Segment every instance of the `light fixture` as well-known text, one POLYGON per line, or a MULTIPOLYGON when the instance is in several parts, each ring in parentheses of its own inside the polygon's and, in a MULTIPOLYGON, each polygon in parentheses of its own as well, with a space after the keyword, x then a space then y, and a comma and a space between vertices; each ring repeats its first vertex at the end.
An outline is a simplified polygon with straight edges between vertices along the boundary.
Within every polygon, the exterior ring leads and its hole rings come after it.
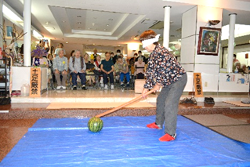
POLYGON ((35 30, 33 30, 32 33, 34 37, 38 39, 42 39, 44 36, 37 31, 35 30))
POLYGON ((77 24, 81 24, 81 22, 77 22, 77 24))
POLYGON ((64 42, 67 44, 68 44, 68 42, 64 42))
POLYGON ((105 25, 108 26, 109 26, 109 24, 105 25))
POLYGON ((9 7, 5 6, 5 4, 3 4, 3 12, 5 16, 11 20, 13 20, 17 22, 23 22, 23 21, 17 14, 12 11, 9 7))
POLYGON ((220 23, 220 20, 210 20, 209 21, 208 20, 209 26, 214 25, 216 25, 220 23))

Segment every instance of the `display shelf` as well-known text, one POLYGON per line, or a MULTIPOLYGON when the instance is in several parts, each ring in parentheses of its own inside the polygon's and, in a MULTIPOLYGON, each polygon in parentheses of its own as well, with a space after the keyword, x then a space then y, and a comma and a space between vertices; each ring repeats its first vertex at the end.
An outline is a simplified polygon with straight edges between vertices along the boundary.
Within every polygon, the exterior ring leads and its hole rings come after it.
POLYGON ((0 74, 3 78, 6 78, 2 81, 0 81, 0 88, 1 96, 7 97, 9 94, 9 77, 10 79, 9 75, 11 63, 11 59, 6 57, 2 57, 4 58, 0 59, 1 61, 2 59, 4 64, 1 64, 0 67, 1 70, 0 71, 1 71, 0 74))

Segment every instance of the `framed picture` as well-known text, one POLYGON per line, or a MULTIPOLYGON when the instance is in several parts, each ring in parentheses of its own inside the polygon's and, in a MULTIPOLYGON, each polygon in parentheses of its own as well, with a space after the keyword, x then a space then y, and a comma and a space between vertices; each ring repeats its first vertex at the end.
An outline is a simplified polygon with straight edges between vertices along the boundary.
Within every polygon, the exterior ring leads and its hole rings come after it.
POLYGON ((220 28, 214 28, 204 27, 200 27, 199 37, 198 46, 197 54, 212 55, 218 56, 219 45, 221 30, 220 28))

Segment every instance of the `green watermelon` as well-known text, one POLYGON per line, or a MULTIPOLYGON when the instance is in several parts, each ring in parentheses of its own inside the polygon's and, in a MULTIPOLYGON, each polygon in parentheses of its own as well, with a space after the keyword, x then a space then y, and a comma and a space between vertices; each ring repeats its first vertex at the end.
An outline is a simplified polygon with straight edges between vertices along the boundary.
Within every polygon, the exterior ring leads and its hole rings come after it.
POLYGON ((102 130, 103 126, 103 122, 100 118, 96 117, 92 117, 88 122, 88 129, 93 132, 98 132, 102 130))

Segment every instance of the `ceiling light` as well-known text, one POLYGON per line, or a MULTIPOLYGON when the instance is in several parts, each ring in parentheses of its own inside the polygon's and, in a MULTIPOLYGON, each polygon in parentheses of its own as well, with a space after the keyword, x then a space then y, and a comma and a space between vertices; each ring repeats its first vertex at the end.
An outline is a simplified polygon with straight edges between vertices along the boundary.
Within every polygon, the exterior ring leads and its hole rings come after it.
POLYGON ((221 22, 220 21, 220 20, 209 20, 208 22, 210 27, 212 25, 216 25, 221 22))
POLYGON ((109 21, 113 21, 113 19, 108 19, 109 21))
POLYGON ((109 26, 109 24, 105 25, 108 26, 109 26))
POLYGON ((61 21, 64 23, 67 21, 63 20, 61 21))
POLYGON ((79 18, 82 16, 77 16, 79 18))
POLYGON ((24 21, 16 14, 11 10, 8 8, 3 4, 3 9, 2 7, 4 15, 12 20, 22 22, 24 21))
POLYGON ((95 23, 92 23, 92 26, 95 26, 95 23))
POLYGON ((77 22, 77 24, 81 24, 81 22, 77 22))
POLYGON ((35 30, 33 30, 32 33, 34 37, 38 39, 42 39, 44 36, 37 31, 35 30))
POLYGON ((69 42, 64 42, 67 43, 69 42))
POLYGON ((51 22, 47 22, 45 24, 47 25, 51 22))

